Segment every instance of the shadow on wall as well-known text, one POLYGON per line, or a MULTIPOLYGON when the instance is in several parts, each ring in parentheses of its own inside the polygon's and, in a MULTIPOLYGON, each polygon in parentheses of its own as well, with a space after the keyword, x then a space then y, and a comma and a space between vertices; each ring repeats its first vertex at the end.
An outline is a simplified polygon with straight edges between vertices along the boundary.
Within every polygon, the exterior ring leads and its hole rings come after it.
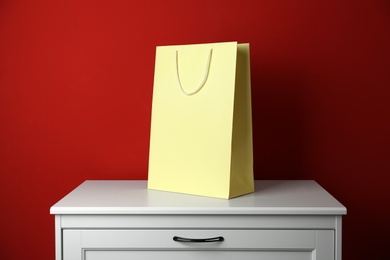
POLYGON ((302 79, 298 77, 301 73, 295 69, 291 68, 274 68, 270 67, 264 68, 252 67, 251 77, 252 85, 252 108, 254 157, 254 165, 255 179, 305 179, 305 168, 304 164, 305 158, 306 133, 305 118, 305 102, 304 91, 305 85, 302 79))

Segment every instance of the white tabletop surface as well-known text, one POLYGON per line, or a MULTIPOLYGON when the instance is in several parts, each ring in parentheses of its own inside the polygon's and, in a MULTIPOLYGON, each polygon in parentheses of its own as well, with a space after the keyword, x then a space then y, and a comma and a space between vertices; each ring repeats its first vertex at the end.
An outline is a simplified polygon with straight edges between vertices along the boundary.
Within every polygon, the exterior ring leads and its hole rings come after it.
POLYGON ((266 215, 275 214, 288 215, 292 214, 309 215, 346 215, 346 208, 314 181, 308 180, 295 180, 291 181, 255 181, 255 192, 228 200, 167 192, 147 189, 147 181, 86 181, 50 208, 50 214, 262 214, 266 215))

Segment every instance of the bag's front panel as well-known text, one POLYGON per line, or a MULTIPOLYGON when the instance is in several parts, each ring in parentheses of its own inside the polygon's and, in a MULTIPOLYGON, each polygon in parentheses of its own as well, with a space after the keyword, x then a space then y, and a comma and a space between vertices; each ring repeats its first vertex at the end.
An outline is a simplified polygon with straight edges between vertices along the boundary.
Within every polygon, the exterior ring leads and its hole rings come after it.
POLYGON ((217 197, 228 197, 230 174, 232 131, 237 43, 222 43, 220 44, 211 44, 157 47, 152 114, 152 121, 149 166, 149 188, 217 197), (187 94, 196 91, 201 86, 200 90, 191 96, 187 94))

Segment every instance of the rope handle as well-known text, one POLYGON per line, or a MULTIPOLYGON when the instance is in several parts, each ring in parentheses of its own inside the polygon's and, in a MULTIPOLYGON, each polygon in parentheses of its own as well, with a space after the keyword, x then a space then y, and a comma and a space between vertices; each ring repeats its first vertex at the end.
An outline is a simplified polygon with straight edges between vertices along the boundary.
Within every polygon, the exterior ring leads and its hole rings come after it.
POLYGON ((207 81, 210 69, 211 60, 212 54, 212 50, 214 49, 210 49, 207 62, 203 80, 201 83, 194 91, 190 92, 185 91, 183 87, 180 78, 178 59, 179 60, 178 50, 176 50, 176 60, 175 58, 176 64, 176 72, 178 83, 183 94, 190 96, 197 93, 198 92, 202 89, 206 82, 207 81))

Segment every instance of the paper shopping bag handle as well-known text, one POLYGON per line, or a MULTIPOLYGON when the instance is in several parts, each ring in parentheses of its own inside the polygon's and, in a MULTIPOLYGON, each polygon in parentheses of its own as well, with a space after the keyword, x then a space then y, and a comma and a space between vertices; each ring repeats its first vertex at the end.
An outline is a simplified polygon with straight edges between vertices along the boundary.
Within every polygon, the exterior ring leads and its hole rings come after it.
POLYGON ((194 91, 190 92, 185 91, 181 83, 179 72, 178 57, 178 50, 176 50, 176 71, 178 83, 183 94, 187 95, 188 96, 195 94, 200 91, 205 84, 207 80, 209 74, 211 59, 212 53, 212 49, 210 49, 207 62, 206 64, 206 68, 203 80, 201 83, 194 91))

